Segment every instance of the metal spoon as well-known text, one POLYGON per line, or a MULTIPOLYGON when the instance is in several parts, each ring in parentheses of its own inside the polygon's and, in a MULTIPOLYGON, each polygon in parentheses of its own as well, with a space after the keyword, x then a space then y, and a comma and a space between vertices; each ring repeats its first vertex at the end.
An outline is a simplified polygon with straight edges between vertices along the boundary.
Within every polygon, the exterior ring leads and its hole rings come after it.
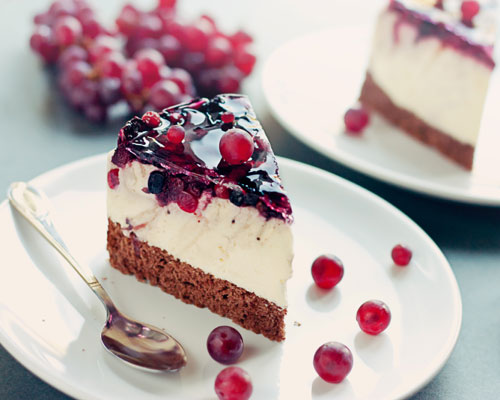
POLYGON ((11 203, 68 262, 99 298, 105 306, 107 314, 107 319, 101 334, 102 342, 107 350, 130 365, 151 371, 173 371, 178 370, 186 364, 187 360, 183 347, 175 339, 158 328, 132 320, 119 312, 102 286, 89 268, 78 263, 69 252, 65 244, 56 230, 50 217, 50 204, 45 195, 33 187, 23 182, 17 182, 10 185, 8 196, 11 203))

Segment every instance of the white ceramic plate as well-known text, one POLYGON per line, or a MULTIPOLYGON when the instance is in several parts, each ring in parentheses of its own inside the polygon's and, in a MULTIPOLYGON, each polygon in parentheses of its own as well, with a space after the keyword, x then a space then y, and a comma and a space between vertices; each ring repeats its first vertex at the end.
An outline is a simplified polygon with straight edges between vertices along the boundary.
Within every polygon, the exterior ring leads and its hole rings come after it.
MULTIPOLYGON (((239 328, 247 348, 239 364, 250 373, 254 386, 254 399, 292 399, 323 398, 350 399, 399 398, 410 395, 429 381, 441 368, 453 349, 461 325, 461 299, 455 278, 443 254, 419 227, 395 208, 369 192, 330 174, 286 159, 280 159, 282 176, 290 194, 296 218, 294 276, 289 284, 289 311, 286 343, 278 344, 239 328), (337 385, 327 384, 317 377, 312 365, 313 354, 320 345, 331 340, 343 342, 354 352, 354 367, 347 380, 337 385), (355 318, 356 309, 365 301, 372 298, 384 300, 392 310, 392 322, 386 332, 376 337, 370 337, 359 331, 355 318), (310 266, 314 258, 323 252, 332 252, 343 260, 346 274, 338 287, 329 292, 321 292, 311 283, 310 266), (408 243, 414 251, 414 261, 406 268, 395 267, 391 262, 390 249, 398 242, 408 243)), ((132 277, 122 275, 109 267, 105 246, 106 224, 105 195, 105 156, 101 155, 58 168, 33 180, 53 201, 60 231, 77 258, 91 267, 120 308, 131 316, 164 328, 181 341, 187 350, 190 363, 178 374, 150 374, 126 366, 105 351, 98 338, 105 315, 98 300, 80 279, 33 229, 4 202, 0 207, 0 223, 4 232, 0 247, 3 258, 0 286, 0 340, 7 350, 31 371, 62 391, 80 399, 215 399, 213 387, 215 376, 224 367, 209 358, 205 345, 207 336, 214 327, 231 322, 206 310, 187 305, 132 277)))
POLYGON ((468 172, 444 158, 438 153, 414 140, 378 118, 373 118, 373 122, 365 131, 363 137, 354 137, 344 134, 343 114, 357 99, 364 79, 371 43, 372 25, 361 25, 330 29, 298 38, 277 49, 269 58, 263 71, 263 83, 265 95, 274 115, 289 132, 311 147, 329 157, 354 169, 381 180, 418 192, 447 199, 483 205, 500 205, 500 158, 497 153, 500 145, 498 105, 500 101, 500 79, 497 74, 493 76, 484 114, 474 171, 468 172))

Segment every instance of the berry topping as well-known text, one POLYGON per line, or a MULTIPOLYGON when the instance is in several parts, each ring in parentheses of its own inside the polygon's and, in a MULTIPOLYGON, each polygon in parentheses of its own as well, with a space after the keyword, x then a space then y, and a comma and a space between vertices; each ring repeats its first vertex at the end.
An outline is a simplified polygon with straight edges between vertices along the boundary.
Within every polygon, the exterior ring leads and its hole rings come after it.
POLYGON ((216 361, 223 364, 231 364, 236 362, 240 357, 244 348, 243 340, 241 334, 234 328, 227 326, 221 326, 214 329, 209 335, 207 341, 207 349, 211 357, 216 361))
POLYGON ((344 272, 344 268, 342 263, 340 259, 333 255, 321 255, 313 262, 311 270, 312 276, 314 281, 317 286, 323 289, 331 289, 339 283, 343 276, 344 272))
POLYGON ((234 122, 235 118, 233 113, 229 112, 225 112, 221 114, 221 119, 223 123, 227 124, 231 124, 234 122))
POLYGON ((384 302, 377 300, 372 300, 366 302, 361 305, 357 312, 356 319, 362 331, 371 335, 377 335, 385 330, 391 321, 391 313, 388 306, 384 302))
POLYGON ((275 159, 266 137, 246 97, 239 95, 219 95, 211 99, 201 98, 166 109, 157 114, 160 120, 159 127, 152 127, 146 117, 142 118, 134 117, 120 131, 117 148, 111 162, 122 168, 131 160, 154 166, 164 174, 165 183, 156 185, 148 191, 155 195, 158 202, 162 207, 174 202, 186 212, 195 212, 198 208, 198 204, 206 205, 213 197, 227 199, 239 207, 254 207, 266 219, 279 218, 288 222, 292 219, 290 203, 281 185, 275 159), (244 136, 244 141, 254 148, 235 165, 230 164, 219 154, 221 140, 229 131, 244 136), (226 113, 232 115, 236 129, 230 127, 221 121, 221 116, 226 113))
POLYGON ((214 190, 216 196, 222 199, 229 199, 230 195, 230 192, 228 188, 221 184, 217 184, 219 185, 215 185, 214 190))
POLYGON ((173 112, 175 113, 170 114, 169 119, 169 120, 172 124, 176 124, 182 121, 183 118, 181 113, 173 112))
POLYGON ((178 125, 174 125, 170 127, 169 128, 167 132, 167 139, 172 143, 176 144, 180 144, 184 139, 185 135, 185 131, 183 127, 178 125))
POLYGON ((230 193, 229 198, 230 202, 237 206, 240 206, 244 204, 245 196, 242 190, 238 188, 236 188, 230 193))
POLYGON ((110 189, 115 189, 119 184, 119 169, 117 168, 113 168, 115 169, 112 169, 108 172, 107 177, 108 187, 109 185, 110 189))
POLYGON ((150 175, 148 179, 148 189, 149 193, 154 194, 158 194, 162 192, 165 184, 165 176, 162 172, 158 171, 153 171, 150 175))
POLYGON ((154 127, 158 127, 161 123, 161 119, 158 113, 153 111, 148 111, 142 116, 142 120, 151 127, 156 128, 154 127))
POLYGON ((224 369, 217 375, 214 387, 219 400, 248 400, 252 393, 253 388, 249 374, 241 368, 233 366, 224 369))
POLYGON ((391 255, 393 260, 396 265, 401 266, 406 266, 410 263, 412 256, 412 251, 407 247, 403 245, 399 244, 392 249, 391 255))
POLYGON ((314 356, 313 363, 315 369, 319 376, 325 381, 331 383, 339 383, 344 380, 351 370, 353 365, 353 359, 352 354, 348 347, 338 342, 328 342, 319 347, 314 356))
POLYGON ((472 21, 474 17, 478 14, 480 10, 480 6, 478 2, 474 0, 467 0, 462 2, 461 6, 462 20, 463 23, 468 26, 472 26, 472 21))
POLYGON ((196 197, 195 197, 191 194, 187 192, 183 191, 184 192, 179 193, 177 201, 178 206, 184 211, 188 213, 192 213, 195 212, 198 206, 198 201, 196 197))
POLYGON ((254 146, 252 138, 247 132, 241 129, 235 128, 227 131, 221 138, 219 145, 219 149, 222 156, 227 163, 231 165, 236 165, 241 164, 248 160, 252 155, 254 150, 254 146))
POLYGON ((369 122, 369 114, 365 109, 361 108, 351 108, 344 114, 344 119, 345 125, 347 132, 356 134, 361 133, 366 126, 369 122))

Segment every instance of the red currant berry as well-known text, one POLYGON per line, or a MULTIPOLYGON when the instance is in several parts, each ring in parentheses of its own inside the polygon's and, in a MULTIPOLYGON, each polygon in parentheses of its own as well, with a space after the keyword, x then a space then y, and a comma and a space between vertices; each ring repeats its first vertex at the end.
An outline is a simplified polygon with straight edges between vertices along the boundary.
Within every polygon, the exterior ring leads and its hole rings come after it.
POLYGON ((314 281, 317 286, 323 289, 331 289, 339 283, 343 276, 344 272, 344 268, 342 263, 340 259, 333 255, 321 255, 313 262, 311 270, 312 276, 314 281))
POLYGON ((65 16, 58 19, 54 25, 54 34, 55 40, 59 45, 63 46, 67 46, 71 45, 75 43, 81 38, 82 34, 82 26, 79 20, 71 16, 65 16))
POLYGON ((114 168, 109 171, 107 177, 108 186, 112 189, 115 189, 119 184, 119 170, 118 168, 114 168))
POLYGON ((345 125, 347 132, 352 133, 359 133, 363 131, 363 130, 369 122, 369 114, 365 109, 361 108, 351 108, 344 114, 344 119, 345 125))
POLYGON ((412 256, 412 251, 404 245, 398 244, 392 250, 391 255, 393 260, 396 265, 401 266, 406 266, 410 263, 412 256))
POLYGON ((319 347, 314 356, 313 361, 314 368, 320 377, 325 381, 331 383, 339 383, 344 380, 351 370, 353 365, 353 359, 352 354, 348 347, 338 342, 328 342, 319 347))
POLYGON ((214 186, 215 195, 218 197, 222 199, 229 199, 230 195, 230 191, 227 187, 222 184, 218 184, 214 186))
POLYGON ((181 143, 184 139, 185 135, 185 131, 183 127, 178 125, 172 125, 167 131, 167 139, 172 143, 177 144, 181 143))
POLYGON ((242 129, 234 128, 229 130, 220 138, 219 149, 222 156, 227 163, 231 165, 236 165, 244 163, 252 156, 254 148, 253 137, 248 133, 242 129))
POLYGON ((389 307, 384 302, 377 300, 372 300, 366 302, 361 305, 357 312, 356 319, 362 331, 371 335, 377 335, 384 331, 388 326, 391 320, 391 313, 389 307))
POLYGON ((173 124, 177 124, 183 120, 183 116, 182 114, 177 112, 172 112, 168 117, 169 121, 173 124))
POLYGON ((244 349, 244 343, 241 334, 234 328, 227 326, 221 326, 214 329, 209 335, 207 341, 207 349, 211 357, 216 361, 223 364, 231 364, 236 362, 240 357, 244 349))
POLYGON ((180 208, 184 211, 188 213, 192 213, 195 212, 198 206, 198 199, 188 192, 184 191, 180 192, 177 198, 177 203, 180 208))
POLYGON ((231 112, 225 112, 221 114, 221 118, 222 122, 226 124, 230 124, 234 122, 235 118, 234 114, 231 112))
POLYGON ((467 0, 462 2, 461 6, 462 20, 466 25, 471 25, 472 23, 472 19, 478 14, 480 10, 480 6, 478 2, 474 0, 467 0))
POLYGON ((161 122, 161 119, 158 113, 153 111, 148 111, 142 116, 142 120, 151 127, 155 128, 159 126, 161 122))
POLYGON ((246 371, 239 367, 232 366, 224 369, 217 375, 215 382, 215 391, 219 399, 220 400, 247 400, 250 398, 253 389, 250 377, 246 371))

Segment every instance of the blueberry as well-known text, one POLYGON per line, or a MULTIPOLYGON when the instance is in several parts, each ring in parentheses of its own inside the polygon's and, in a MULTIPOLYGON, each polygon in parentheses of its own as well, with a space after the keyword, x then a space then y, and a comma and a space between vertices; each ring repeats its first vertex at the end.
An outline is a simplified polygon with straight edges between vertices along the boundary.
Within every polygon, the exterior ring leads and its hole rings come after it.
POLYGON ((229 200, 235 205, 237 206, 241 206, 244 202, 245 196, 242 190, 240 189, 234 189, 230 194, 229 200))
POLYGON ((246 205, 255 206, 257 203, 259 199, 259 197, 257 194, 253 193, 246 193, 244 197, 244 201, 246 205))
POLYGON ((165 177, 163 173, 159 171, 153 171, 150 175, 148 181, 148 189, 151 194, 158 194, 162 192, 165 182, 165 177))

